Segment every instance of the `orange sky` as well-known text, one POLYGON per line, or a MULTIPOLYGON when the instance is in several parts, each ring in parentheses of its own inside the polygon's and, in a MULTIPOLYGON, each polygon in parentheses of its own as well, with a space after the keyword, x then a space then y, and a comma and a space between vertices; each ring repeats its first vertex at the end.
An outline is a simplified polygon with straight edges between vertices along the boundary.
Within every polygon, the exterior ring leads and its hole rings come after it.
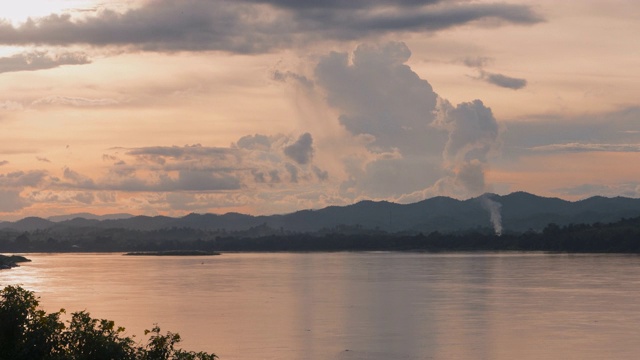
POLYGON ((379 0, 353 2, 261 0, 150 0, 144 1, 32 0, 0 5, 0 97, 0 221, 34 215, 43 217, 79 212, 183 215, 192 212, 271 214, 350 203, 364 199, 410 202, 439 194, 463 199, 487 191, 503 194, 519 190, 576 200, 594 195, 640 197, 640 106, 636 97, 640 90, 640 44, 635 37, 640 33, 640 3, 631 0, 563 2, 549 1, 401 1, 379 0))

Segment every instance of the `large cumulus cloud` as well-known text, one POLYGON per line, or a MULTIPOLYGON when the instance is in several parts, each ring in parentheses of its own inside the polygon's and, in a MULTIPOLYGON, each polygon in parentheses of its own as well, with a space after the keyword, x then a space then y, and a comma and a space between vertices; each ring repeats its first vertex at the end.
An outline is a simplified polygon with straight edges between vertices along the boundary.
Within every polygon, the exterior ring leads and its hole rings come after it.
POLYGON ((453 106, 435 92, 427 80, 420 78, 406 63, 412 53, 404 43, 393 42, 381 45, 361 45, 350 55, 346 53, 332 53, 321 60, 315 70, 316 81, 325 90, 327 102, 339 112, 339 123, 356 139, 366 139, 364 143, 370 157, 345 157, 345 166, 350 177, 343 183, 342 190, 352 196, 414 200, 418 200, 426 196, 440 194, 462 197, 478 195, 487 190, 485 175, 491 152, 498 147, 498 125, 490 109, 478 100, 453 106))

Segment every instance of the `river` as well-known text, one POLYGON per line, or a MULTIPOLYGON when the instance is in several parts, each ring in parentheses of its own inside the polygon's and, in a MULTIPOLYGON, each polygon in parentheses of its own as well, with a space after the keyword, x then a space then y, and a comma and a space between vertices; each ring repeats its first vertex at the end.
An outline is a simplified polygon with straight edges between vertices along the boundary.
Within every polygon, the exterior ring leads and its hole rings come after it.
POLYGON ((143 338, 143 331, 158 323, 161 329, 181 333, 182 348, 215 352, 222 360, 355 359, 635 359, 640 352, 637 332, 640 324, 640 257, 625 255, 574 255, 529 253, 507 254, 481 253, 440 254, 390 253, 229 253, 212 257, 130 257, 119 254, 26 254, 33 262, 0 273, 0 285, 19 284, 40 296, 42 306, 49 311, 65 308, 69 312, 87 309, 93 317, 110 319, 127 329, 127 334, 143 338))

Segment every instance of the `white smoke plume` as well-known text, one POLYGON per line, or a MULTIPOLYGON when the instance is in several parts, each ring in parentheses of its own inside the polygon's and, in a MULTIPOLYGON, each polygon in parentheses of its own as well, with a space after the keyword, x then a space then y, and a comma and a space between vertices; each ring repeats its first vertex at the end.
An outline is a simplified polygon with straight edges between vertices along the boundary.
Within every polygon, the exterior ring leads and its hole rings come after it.
POLYGON ((489 211, 490 215, 490 220, 493 226, 495 234, 501 237, 503 229, 502 224, 501 209, 502 205, 499 203, 493 200, 486 194, 480 198, 482 203, 483 207, 489 211))

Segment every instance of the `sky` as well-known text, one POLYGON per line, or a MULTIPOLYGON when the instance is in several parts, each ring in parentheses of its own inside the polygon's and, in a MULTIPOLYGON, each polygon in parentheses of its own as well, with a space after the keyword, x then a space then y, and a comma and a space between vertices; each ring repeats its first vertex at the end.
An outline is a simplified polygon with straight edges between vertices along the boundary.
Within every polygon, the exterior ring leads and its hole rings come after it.
POLYGON ((181 216, 192 212, 270 214, 351 204, 366 199, 409 203, 440 195, 466 199, 488 192, 500 194, 522 191, 574 201, 596 195, 640 197, 640 41, 640 2, 633 0, 554 1, 550 0, 181 0, 25 0, 0 4, 0 220, 90 212, 98 215, 118 213, 181 216))

